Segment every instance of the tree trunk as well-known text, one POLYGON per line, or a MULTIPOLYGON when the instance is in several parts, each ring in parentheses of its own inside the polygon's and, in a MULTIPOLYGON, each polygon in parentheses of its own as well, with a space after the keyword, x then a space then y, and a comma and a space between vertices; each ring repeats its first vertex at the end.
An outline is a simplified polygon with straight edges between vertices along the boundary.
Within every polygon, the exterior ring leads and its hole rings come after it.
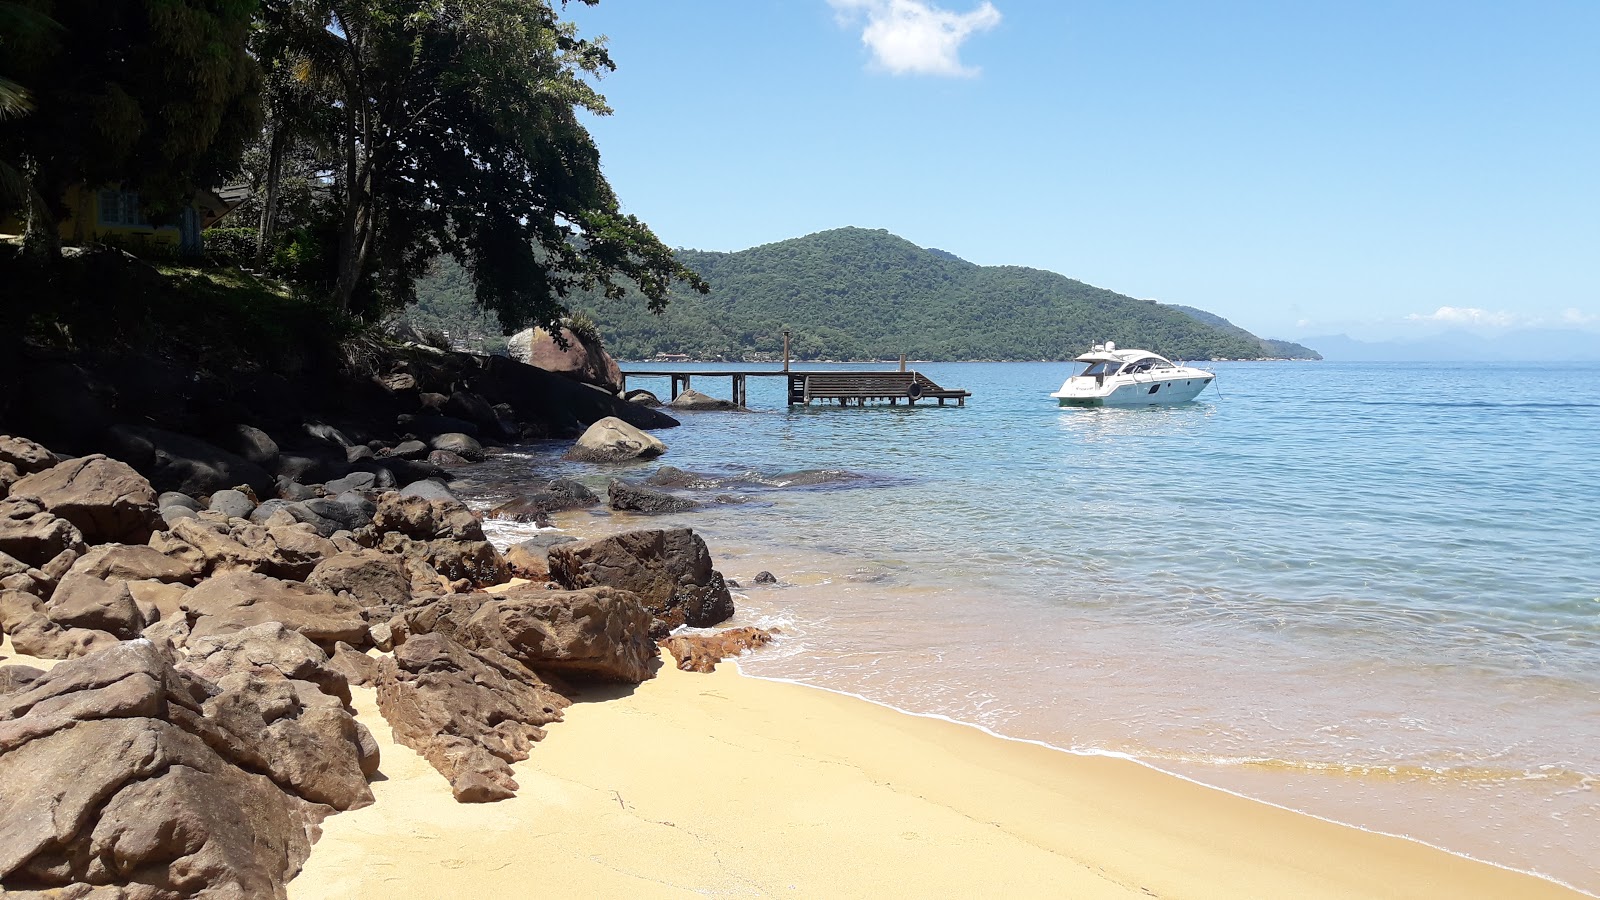
POLYGON ((286 143, 283 129, 275 121, 272 126, 272 136, 269 143, 269 157, 266 176, 265 191, 253 264, 258 271, 264 267, 268 251, 275 242, 278 196, 281 179, 282 159, 286 143))

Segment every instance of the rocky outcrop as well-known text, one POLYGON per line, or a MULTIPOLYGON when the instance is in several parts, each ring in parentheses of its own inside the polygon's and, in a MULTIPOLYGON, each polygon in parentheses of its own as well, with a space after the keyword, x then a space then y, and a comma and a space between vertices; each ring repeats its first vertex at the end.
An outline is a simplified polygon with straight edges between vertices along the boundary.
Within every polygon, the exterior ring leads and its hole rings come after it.
POLYGON ((608 505, 615 510, 649 514, 664 514, 690 511, 700 507, 694 500, 613 478, 608 485, 608 505))
POLYGON ((185 595, 181 603, 191 624, 191 642, 200 638, 228 634, 268 622, 280 622, 322 647, 331 648, 339 640, 360 647, 366 643, 367 626, 359 607, 354 601, 293 582, 283 581, 256 573, 236 572, 207 579, 185 595))
POLYGON ((380 661, 377 688, 378 707, 391 726, 396 741, 418 752, 450 782, 455 799, 462 802, 488 802, 512 797, 518 788, 509 763, 526 759, 532 743, 545 737, 542 726, 558 720, 569 702, 516 661, 493 651, 472 651, 440 633, 413 636, 380 661))
POLYGON ((653 664, 660 654, 649 636, 651 617, 634 594, 603 587, 572 591, 553 591, 540 588, 521 588, 507 591, 484 603, 455 634, 456 640, 473 650, 497 650, 540 674, 573 681, 588 680, 638 683, 653 677, 653 664))
POLYGON ((731 401, 719 399, 692 389, 685 389, 667 405, 672 409, 690 411, 720 411, 737 410, 739 406, 731 401))
POLYGON ((331 665, 329 655, 303 635, 277 622, 268 622, 228 634, 202 638, 188 642, 186 661, 180 666, 182 670, 211 682, 219 682, 228 675, 239 673, 261 676, 272 676, 311 683, 324 693, 347 705, 351 700, 349 681, 343 673, 331 665))
POLYGON ((713 569, 710 554, 703 540, 690 529, 632 531, 604 538, 552 547, 548 559, 553 580, 570 590, 594 586, 607 586, 633 592, 658 621, 653 630, 658 637, 683 624, 704 628, 731 618, 735 608, 722 575, 713 569))
POLYGON ((157 898, 219 897, 284 898, 286 885, 307 857, 317 826, 329 808, 301 799, 300 792, 318 793, 319 778, 298 782, 310 754, 331 754, 336 748, 289 740, 259 731, 249 736, 266 744, 248 747, 233 728, 253 716, 323 733, 321 722, 244 681, 207 699, 207 687, 182 676, 147 641, 133 641, 57 666, 20 690, 0 696, 0 846, 0 884, 7 892, 62 890, 59 896, 87 896, 78 886, 97 886, 94 896, 157 898), (288 781, 293 794, 248 767, 260 764, 288 781), (283 754, 300 760, 288 765, 283 754))
POLYGON ((512 356, 520 361, 579 382, 605 388, 612 393, 620 392, 622 385, 620 368, 614 360, 601 346, 587 342, 567 328, 562 327, 559 331, 567 346, 562 348, 548 330, 531 327, 508 338, 508 348, 512 356))
POLYGON ((662 641, 661 646, 667 649, 674 657, 680 670, 704 673, 711 673, 722 659, 740 655, 746 651, 764 646, 772 641, 779 630, 745 627, 724 631, 714 635, 675 635, 662 641))
POLYGON ((667 451, 667 446, 661 441, 618 418, 608 417, 593 424, 581 435, 574 446, 563 458, 575 461, 601 463, 613 463, 642 458, 653 458, 667 451))
POLYGON ((11 486, 10 499, 31 500, 77 527, 88 543, 122 542, 143 543, 163 525, 156 508, 156 492, 148 481, 125 463, 98 454, 67 461, 27 476, 11 486))

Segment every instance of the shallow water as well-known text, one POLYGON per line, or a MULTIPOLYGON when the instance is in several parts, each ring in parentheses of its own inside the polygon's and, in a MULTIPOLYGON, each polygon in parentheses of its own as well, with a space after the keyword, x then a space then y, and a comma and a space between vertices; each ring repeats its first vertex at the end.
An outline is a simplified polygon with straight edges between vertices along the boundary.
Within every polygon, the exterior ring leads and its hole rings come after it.
MULTIPOLYGON (((557 523, 583 533, 673 522, 704 533, 722 570, 743 582, 738 623, 783 624, 787 637, 744 662, 746 672, 807 681, 1065 747, 1125 753, 1202 781, 1351 824, 1399 834, 1600 892, 1600 803, 1600 478, 1600 365, 1217 363, 1218 389, 1180 408, 1057 410, 1047 395, 1066 374, 1060 364, 920 365, 933 380, 975 392, 967 407, 783 409, 781 379, 750 380, 751 413, 686 414, 684 427, 660 434, 672 448, 660 462, 720 476, 832 468, 865 476, 809 488, 737 483, 696 493, 748 500, 663 519, 572 513, 557 523), (784 584, 758 589, 748 577, 765 568, 784 584)), ((604 486, 593 468, 560 462, 561 445, 527 447, 478 469, 468 495, 485 504, 530 475, 567 474, 604 486)), ((696 379, 697 389, 727 397, 726 380, 696 379)), ((660 463, 618 467, 622 477, 643 477, 660 463)))

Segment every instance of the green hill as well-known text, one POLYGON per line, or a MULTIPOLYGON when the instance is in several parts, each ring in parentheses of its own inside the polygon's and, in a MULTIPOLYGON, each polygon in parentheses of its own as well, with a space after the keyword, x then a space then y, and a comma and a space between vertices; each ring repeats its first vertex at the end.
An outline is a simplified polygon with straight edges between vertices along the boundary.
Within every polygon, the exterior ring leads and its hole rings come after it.
MULTIPOLYGON (((1181 359, 1256 358, 1279 355, 1243 329, 1214 327, 1173 307, 1118 294, 1039 269, 978 266, 944 251, 925 249, 882 230, 843 228, 729 253, 679 250, 679 257, 712 285, 709 296, 677 291, 664 315, 651 315, 636 295, 613 300, 596 294, 572 298, 571 308, 589 313, 599 324, 609 350, 620 359, 643 359, 662 353, 686 354, 697 359, 771 359, 782 355, 782 330, 790 329, 796 359, 892 359, 903 353, 916 360, 1052 360, 1069 358, 1107 340, 1181 359)), ((419 296, 436 311, 471 293, 442 266, 439 275, 419 285, 419 296)))
POLYGON ((1177 310, 1203 323, 1228 333, 1259 342, 1265 355, 1270 358, 1289 359, 1319 360, 1323 359, 1321 354, 1303 345, 1291 341, 1261 338, 1257 338, 1251 333, 1220 316, 1197 308, 1173 304, 1169 304, 1170 308, 1177 310))

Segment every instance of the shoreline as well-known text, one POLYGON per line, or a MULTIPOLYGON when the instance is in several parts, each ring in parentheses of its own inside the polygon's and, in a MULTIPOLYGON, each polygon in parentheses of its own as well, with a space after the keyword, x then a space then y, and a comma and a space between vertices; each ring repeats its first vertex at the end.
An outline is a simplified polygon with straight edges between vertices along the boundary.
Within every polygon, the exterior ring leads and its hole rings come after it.
POLYGON ((515 798, 484 806, 456 804, 445 781, 413 752, 393 744, 367 689, 357 689, 356 706, 382 744, 384 778, 373 783, 377 804, 328 819, 302 875, 289 884, 290 897, 473 896, 535 879, 572 895, 606 895, 626 891, 652 896, 789 893, 800 896, 950 895, 961 891, 1064 892, 1077 896, 1570 897, 1585 895, 1549 880, 1449 853, 1405 838, 1365 831, 1222 791, 1125 758, 1084 754, 1003 736, 941 717, 912 714, 826 688, 752 676, 727 663, 710 676, 681 672, 668 664, 641 686, 586 690, 515 773, 523 788, 515 798))

